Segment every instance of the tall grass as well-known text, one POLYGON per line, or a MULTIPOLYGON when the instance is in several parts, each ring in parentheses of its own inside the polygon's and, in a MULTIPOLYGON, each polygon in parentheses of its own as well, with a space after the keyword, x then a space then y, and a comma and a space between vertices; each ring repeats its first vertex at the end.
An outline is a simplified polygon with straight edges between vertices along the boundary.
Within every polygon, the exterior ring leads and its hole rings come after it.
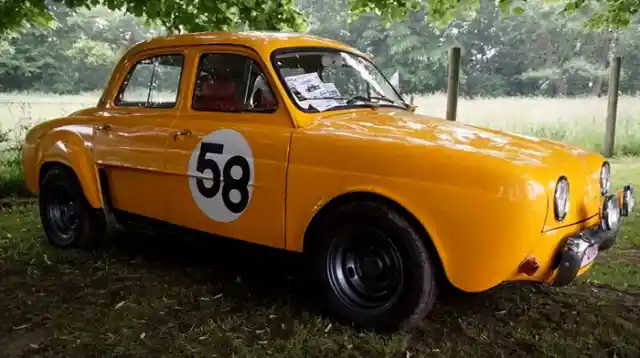
MULTIPOLYGON (((601 152, 603 147, 607 102, 607 97, 545 98, 508 97, 504 98, 459 99, 458 120, 465 123, 539 137, 549 138, 569 143, 587 149, 601 152)), ((616 155, 640 155, 640 97, 622 96, 619 100, 615 142, 616 155)), ((417 113, 444 117, 446 110, 446 95, 436 95, 416 97, 414 104, 418 105, 417 113)))
MULTIPOLYGON (((550 98, 509 97, 501 98, 459 99, 458 118, 460 122, 539 137, 549 138, 570 143, 583 148, 600 152, 603 146, 607 101, 606 97, 550 98)), ((0 94, 0 197, 25 194, 20 167, 19 155, 15 145, 20 143, 25 128, 52 118, 63 116, 82 108, 95 105, 100 95, 99 91, 80 95, 53 95, 33 93, 0 94)), ((619 101, 618 116, 615 143, 615 154, 620 155, 640 155, 640 97, 622 96, 619 101)), ((415 103, 418 107, 418 113, 441 117, 445 117, 446 105, 446 94, 415 97, 415 103)))
POLYGON ((23 175, 20 159, 20 155, 21 149, 20 142, 17 142, 11 138, 21 135, 14 135, 9 131, 4 131, 0 130, 0 199, 15 196, 29 196, 30 194, 25 185, 23 175))
POLYGON ((96 104, 100 95, 100 92, 90 92, 79 95, 56 95, 37 93, 0 93, 0 130, 13 130, 20 126, 25 126, 29 127, 40 122, 50 119, 67 115, 72 112, 88 106, 92 106, 96 104))

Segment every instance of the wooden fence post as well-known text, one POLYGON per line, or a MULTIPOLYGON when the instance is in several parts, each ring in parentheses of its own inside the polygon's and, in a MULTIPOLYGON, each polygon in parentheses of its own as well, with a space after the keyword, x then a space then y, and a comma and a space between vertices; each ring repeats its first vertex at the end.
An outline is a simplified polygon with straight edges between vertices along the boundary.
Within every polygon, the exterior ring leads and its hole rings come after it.
POLYGON ((457 108, 459 84, 460 60, 460 47, 454 47, 450 49, 449 64, 448 85, 447 92, 447 101, 446 120, 455 121, 457 116, 457 108))
POLYGON ((608 103, 604 144, 604 156, 609 157, 613 156, 614 150, 614 144, 616 120, 617 115, 618 99, 619 85, 621 65, 621 57, 617 56, 613 60, 610 67, 608 94, 608 103))

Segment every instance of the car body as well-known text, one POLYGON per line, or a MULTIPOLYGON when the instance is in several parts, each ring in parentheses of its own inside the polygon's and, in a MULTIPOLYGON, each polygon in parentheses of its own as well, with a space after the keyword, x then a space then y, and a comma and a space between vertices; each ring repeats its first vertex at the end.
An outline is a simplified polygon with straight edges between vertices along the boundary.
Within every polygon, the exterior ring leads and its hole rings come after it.
MULTIPOLYGON (((26 137, 22 154, 26 186, 41 197, 41 214, 51 241, 62 247, 81 234, 52 238, 55 218, 76 215, 79 208, 112 215, 120 222, 159 222, 295 252, 329 251, 329 247, 309 242, 317 231, 335 227, 341 218, 326 219, 335 211, 353 203, 375 202, 377 206, 348 210, 343 223, 393 220, 386 228, 410 227, 408 238, 420 238, 399 256, 420 252, 420 275, 404 270, 403 285, 414 278, 423 286, 421 298, 411 301, 426 314, 436 290, 427 289, 438 277, 465 292, 481 292, 507 281, 527 281, 563 285, 589 269, 597 250, 610 248, 619 232, 620 214, 627 215, 634 205, 631 187, 611 195, 608 163, 602 155, 553 141, 512 134, 416 114, 363 53, 339 42, 309 35, 259 32, 205 33, 169 36, 138 43, 126 53, 115 68, 97 105, 33 127, 26 137), (68 171, 53 184, 75 177, 84 197, 82 206, 51 208, 63 200, 52 195, 44 199, 42 186, 50 169, 57 167, 68 171), (340 97, 354 88, 368 92, 366 98, 340 97), (371 209, 377 214, 365 217, 357 213, 371 209), (335 85, 321 79, 335 78, 335 85)), ((381 270, 390 256, 381 255, 336 265, 339 276, 322 276, 328 288, 359 275, 353 262, 361 262, 369 275, 381 270)), ((335 292, 332 303, 346 317, 372 327, 384 305, 368 313, 351 307, 335 292)), ((383 318, 403 327, 413 311, 391 312, 399 319, 383 318)), ((46 192, 55 194, 60 186, 50 185, 46 192)))

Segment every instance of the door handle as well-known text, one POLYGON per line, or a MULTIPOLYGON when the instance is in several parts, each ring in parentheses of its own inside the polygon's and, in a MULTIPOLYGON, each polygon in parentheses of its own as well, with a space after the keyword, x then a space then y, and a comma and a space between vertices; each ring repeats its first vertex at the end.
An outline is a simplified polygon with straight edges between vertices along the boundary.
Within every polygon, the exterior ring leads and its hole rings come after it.
POLYGON ((111 125, 109 124, 96 124, 98 125, 94 125, 94 129, 98 131, 102 131, 103 130, 108 131, 106 130, 111 130, 111 125))
POLYGON ((190 130, 186 129, 182 130, 179 130, 174 132, 174 139, 175 141, 178 137, 189 136, 193 133, 190 130))

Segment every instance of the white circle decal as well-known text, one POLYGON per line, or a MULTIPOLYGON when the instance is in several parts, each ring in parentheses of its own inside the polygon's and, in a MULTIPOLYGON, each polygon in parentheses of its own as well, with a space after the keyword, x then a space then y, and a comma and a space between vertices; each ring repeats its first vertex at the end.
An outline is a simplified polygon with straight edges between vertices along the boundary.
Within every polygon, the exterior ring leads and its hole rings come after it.
POLYGON ((191 194, 198 207, 211 219, 220 222, 229 222, 239 218, 249 205, 253 189, 254 177, 254 162, 251 149, 245 138, 239 132, 229 129, 223 129, 211 133, 202 140, 194 150, 190 158, 188 167, 189 183, 191 194))

